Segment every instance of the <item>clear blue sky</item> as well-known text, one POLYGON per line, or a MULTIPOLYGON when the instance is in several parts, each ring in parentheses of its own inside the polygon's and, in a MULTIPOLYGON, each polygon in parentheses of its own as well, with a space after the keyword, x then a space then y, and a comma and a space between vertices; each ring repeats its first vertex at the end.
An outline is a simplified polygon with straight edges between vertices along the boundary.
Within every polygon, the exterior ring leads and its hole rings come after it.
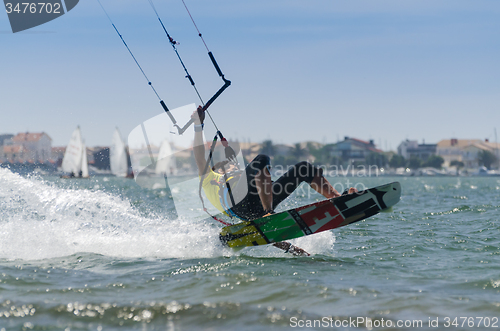
MULTIPOLYGON (((227 137, 260 142, 268 138, 277 143, 293 143, 301 141, 335 142, 346 135, 373 141, 383 149, 394 148, 405 138, 433 143, 450 137, 494 139, 494 128, 500 129, 500 1, 424 0, 359 0, 351 1, 323 0, 265 0, 242 1, 228 0, 186 0, 199 28, 226 76, 233 83, 212 107, 210 111, 227 137)), ((6 13, 0 15, 1 64, 0 85, 0 133, 34 132, 45 131, 52 137, 54 146, 66 145, 74 128, 79 124, 88 146, 110 144, 114 128, 118 126, 124 136, 140 123, 162 112, 161 106, 96 1, 82 0, 72 11, 55 20, 24 32, 12 34, 6 13)), ((104 6, 159 93, 171 109, 198 101, 154 13, 146 0, 101 0, 104 6)), ((156 1, 155 5, 170 34, 181 43, 178 48, 205 101, 222 85, 180 0, 156 1)))

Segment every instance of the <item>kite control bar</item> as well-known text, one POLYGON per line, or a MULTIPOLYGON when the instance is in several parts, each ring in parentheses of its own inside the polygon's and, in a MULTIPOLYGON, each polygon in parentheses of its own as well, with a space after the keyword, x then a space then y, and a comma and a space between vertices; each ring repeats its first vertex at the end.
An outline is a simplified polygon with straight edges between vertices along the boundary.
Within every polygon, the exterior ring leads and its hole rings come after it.
MULTIPOLYGON (((222 73, 212 53, 210 51, 209 54, 211 60, 214 66, 224 82, 224 84, 207 102, 202 108, 203 111, 206 111, 209 107, 222 93, 225 89, 231 85, 231 81, 227 80, 222 73)), ((182 135, 193 122, 194 124, 194 119, 190 119, 182 128, 178 125, 174 117, 171 113, 166 105, 162 99, 160 103, 165 111, 168 115, 173 123, 176 127, 179 135, 182 135)))

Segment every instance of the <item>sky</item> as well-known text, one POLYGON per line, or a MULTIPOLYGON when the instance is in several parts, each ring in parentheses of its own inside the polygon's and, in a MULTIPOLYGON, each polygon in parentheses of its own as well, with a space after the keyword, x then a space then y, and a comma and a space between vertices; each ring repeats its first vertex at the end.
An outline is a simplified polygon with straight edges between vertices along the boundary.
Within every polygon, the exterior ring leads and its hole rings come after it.
MULTIPOLYGON (((231 85, 210 108, 211 114, 225 137, 244 141, 294 144, 303 141, 334 143, 347 136, 365 140, 372 139, 381 150, 395 150, 401 141, 408 139, 431 144, 449 138, 495 140, 495 129, 500 130, 500 0, 465 1, 461 0, 260 0, 246 1, 224 0, 185 0, 206 42, 231 85)), ((53 146, 62 146, 68 143, 73 130, 79 125, 87 146, 109 145, 116 126, 125 138, 137 126, 163 112, 158 99, 138 68, 96 0, 81 0, 73 10, 55 20, 31 29, 13 34, 6 14, 0 14, 0 133, 45 132, 51 137, 53 146)), ((199 101, 147 0, 100 0, 160 96, 172 110, 199 101)), ((170 35, 180 43, 177 48, 204 100, 208 99, 223 85, 184 7, 181 0, 155 0, 154 4, 170 35)))

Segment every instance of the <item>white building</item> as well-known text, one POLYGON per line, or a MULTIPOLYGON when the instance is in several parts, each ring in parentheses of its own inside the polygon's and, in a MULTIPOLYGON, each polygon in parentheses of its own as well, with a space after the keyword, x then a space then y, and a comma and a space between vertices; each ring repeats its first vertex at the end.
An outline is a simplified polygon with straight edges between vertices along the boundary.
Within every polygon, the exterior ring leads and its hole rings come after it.
POLYGON ((401 143, 398 147, 398 154, 403 156, 407 160, 413 156, 425 161, 432 155, 435 155, 437 150, 437 144, 418 144, 417 140, 412 141, 406 140, 401 143))
POLYGON ((413 149, 417 149, 418 147, 418 142, 415 140, 410 141, 410 140, 406 139, 408 140, 401 142, 401 143, 397 148, 398 154, 402 156, 407 160, 411 157, 410 156, 408 152, 408 150, 413 149))
POLYGON ((464 163, 465 167, 465 168, 474 169, 479 167, 479 152, 486 150, 490 151, 489 147, 480 142, 481 143, 474 143, 470 145, 463 148, 461 156, 462 156, 462 160, 460 160, 464 163))
POLYGON ((442 157, 445 162, 442 166, 449 167, 451 162, 456 160, 463 162, 463 149, 475 143, 482 142, 478 139, 459 139, 453 138, 451 139, 445 139, 438 142, 437 146, 437 150, 436 154, 442 157))
POLYGON ((451 139, 441 140, 437 145, 437 155, 441 156, 445 161, 444 166, 449 166, 452 161, 459 161, 463 162, 466 168, 474 169, 480 167, 479 162, 478 153, 482 151, 489 151, 498 157, 500 144, 492 143, 487 140, 485 141, 478 139, 457 139, 453 138, 451 139))

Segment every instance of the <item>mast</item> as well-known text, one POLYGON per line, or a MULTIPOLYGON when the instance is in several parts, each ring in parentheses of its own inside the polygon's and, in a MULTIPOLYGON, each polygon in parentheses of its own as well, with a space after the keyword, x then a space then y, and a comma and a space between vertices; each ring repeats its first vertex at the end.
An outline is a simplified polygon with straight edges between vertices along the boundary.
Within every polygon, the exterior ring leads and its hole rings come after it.
POLYGON ((498 146, 497 133, 496 128, 494 128, 495 138, 495 155, 497 159, 497 165, 498 165, 500 161, 499 158, 499 153, 498 153, 499 151, 498 146))
POLYGON ((86 146, 84 142, 82 140, 82 155, 81 160, 82 158, 81 169, 81 177, 83 178, 87 178, 89 177, 89 173, 88 162, 86 146))

